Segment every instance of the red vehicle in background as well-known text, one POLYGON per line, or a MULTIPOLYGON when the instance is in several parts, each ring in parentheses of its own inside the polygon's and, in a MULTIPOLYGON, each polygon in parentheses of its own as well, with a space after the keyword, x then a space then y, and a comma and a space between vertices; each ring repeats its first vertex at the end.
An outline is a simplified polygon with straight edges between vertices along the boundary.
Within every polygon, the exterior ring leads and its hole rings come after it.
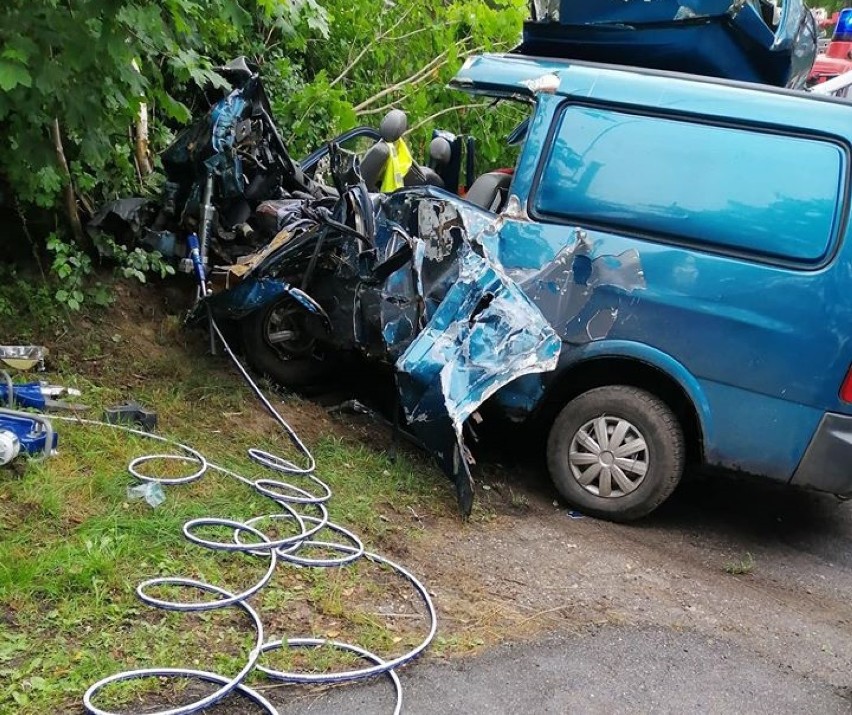
POLYGON ((852 8, 842 10, 820 24, 826 26, 836 22, 832 38, 825 52, 818 55, 815 61, 807 82, 808 86, 814 86, 852 70, 852 8))

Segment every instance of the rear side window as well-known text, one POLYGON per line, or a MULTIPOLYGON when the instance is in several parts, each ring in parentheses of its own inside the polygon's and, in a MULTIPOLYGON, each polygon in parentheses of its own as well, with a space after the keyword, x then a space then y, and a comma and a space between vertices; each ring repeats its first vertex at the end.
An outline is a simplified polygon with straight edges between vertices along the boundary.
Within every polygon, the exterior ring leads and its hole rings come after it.
POLYGON ((843 148, 829 141, 773 134, 621 112, 585 106, 568 106, 563 110, 535 192, 534 209, 538 215, 668 240, 704 244, 717 250, 754 253, 771 258, 813 264, 825 258, 837 233, 845 191, 846 160, 843 148))

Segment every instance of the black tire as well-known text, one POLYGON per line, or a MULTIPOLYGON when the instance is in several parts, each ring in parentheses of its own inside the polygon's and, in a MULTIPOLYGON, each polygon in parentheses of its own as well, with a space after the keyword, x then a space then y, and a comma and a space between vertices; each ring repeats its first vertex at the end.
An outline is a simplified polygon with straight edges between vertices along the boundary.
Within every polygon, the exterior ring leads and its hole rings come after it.
POLYGON ((243 344, 248 363, 256 371, 267 376, 275 382, 285 387, 300 389, 313 386, 330 375, 331 367, 324 361, 316 359, 313 342, 303 328, 303 320, 308 318, 307 313, 291 299, 286 296, 254 312, 241 321, 243 344), (293 341, 288 345, 273 345, 269 339, 271 321, 279 319, 283 312, 290 321, 289 328, 301 334, 301 338, 293 341))
POLYGON ((590 390, 570 401, 558 415, 550 431, 547 447, 548 468, 554 484, 565 499, 584 513, 613 521, 628 521, 640 518, 650 513, 669 497, 681 479, 685 460, 685 447, 683 431, 677 417, 663 401, 645 390, 628 386, 608 386, 590 390), (598 436, 601 428, 606 432, 605 440, 616 439, 623 449, 600 449, 598 436), (587 464, 591 474, 595 467, 613 476, 593 478, 586 487, 579 482, 589 478, 582 464, 587 464), (588 443, 589 429, 594 429, 594 446, 588 443), (634 449, 629 456, 619 456, 617 452, 634 449), (613 461, 618 468, 620 483, 615 479, 613 461), (595 445, 599 450, 599 459, 595 461, 595 445), (631 489, 621 489, 623 483, 628 483, 631 489), (571 464, 572 446, 575 465, 571 464), (643 443, 646 449, 637 449, 643 443))

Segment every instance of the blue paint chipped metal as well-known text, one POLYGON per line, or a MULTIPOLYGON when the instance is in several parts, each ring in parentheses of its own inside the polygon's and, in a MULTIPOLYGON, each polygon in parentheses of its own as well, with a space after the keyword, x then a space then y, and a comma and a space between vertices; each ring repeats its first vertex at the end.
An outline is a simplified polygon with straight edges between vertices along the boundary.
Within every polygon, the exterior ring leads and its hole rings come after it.
POLYGON ((559 337, 530 300, 500 268, 476 253, 468 243, 460 252, 458 278, 427 325, 396 363, 397 381, 406 418, 413 431, 426 446, 434 450, 444 470, 453 475, 462 509, 469 514, 473 496, 472 485, 462 431, 464 423, 491 395, 523 376, 547 372, 556 367, 561 345, 559 337))

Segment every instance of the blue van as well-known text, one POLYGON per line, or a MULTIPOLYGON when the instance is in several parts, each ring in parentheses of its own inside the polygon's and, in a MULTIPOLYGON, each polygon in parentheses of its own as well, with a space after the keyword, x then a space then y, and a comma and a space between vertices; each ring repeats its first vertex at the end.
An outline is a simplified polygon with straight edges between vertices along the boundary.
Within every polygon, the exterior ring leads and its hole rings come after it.
POLYGON ((434 158, 405 188, 381 192, 376 170, 405 134, 404 115, 391 112, 356 170, 340 152, 348 134, 300 164, 316 200, 302 193, 257 210, 275 220, 268 245, 247 260, 213 274, 224 290, 207 300, 215 315, 240 322, 246 355, 254 368, 287 385, 306 385, 324 373, 347 374, 333 356, 354 354, 393 369, 401 410, 410 427, 456 484, 461 510, 469 514, 474 490, 465 438, 479 408, 497 407, 515 421, 532 421, 548 430, 547 460, 552 478, 565 499, 589 514, 627 521, 648 514, 673 492, 688 464, 705 464, 842 495, 852 494, 852 245, 849 232, 852 108, 841 101, 789 90, 666 72, 508 54, 470 57, 451 84, 465 92, 527 103, 530 115, 511 136, 522 148, 514 171, 490 170, 459 191, 459 160, 441 133, 433 140, 434 158), (339 168, 335 193, 322 183, 323 155, 339 168))
MULTIPOLYGON (((570 246, 584 246, 573 254, 575 279, 599 281, 588 302, 553 324, 565 343, 557 369, 545 375, 546 391, 536 412, 555 415, 548 442, 548 463, 552 478, 567 500, 589 513, 613 519, 632 519, 649 513, 672 493, 688 460, 842 495, 852 494, 852 243, 849 239, 850 153, 852 146, 852 106, 787 90, 659 72, 516 56, 480 56, 469 61, 453 82, 458 89, 495 96, 535 95, 535 109, 509 195, 514 214, 499 233, 499 259, 509 272, 537 271, 570 246), (595 274, 597 261, 608 265, 595 274)), ((544 288, 524 284, 524 290, 538 302, 544 288)))

